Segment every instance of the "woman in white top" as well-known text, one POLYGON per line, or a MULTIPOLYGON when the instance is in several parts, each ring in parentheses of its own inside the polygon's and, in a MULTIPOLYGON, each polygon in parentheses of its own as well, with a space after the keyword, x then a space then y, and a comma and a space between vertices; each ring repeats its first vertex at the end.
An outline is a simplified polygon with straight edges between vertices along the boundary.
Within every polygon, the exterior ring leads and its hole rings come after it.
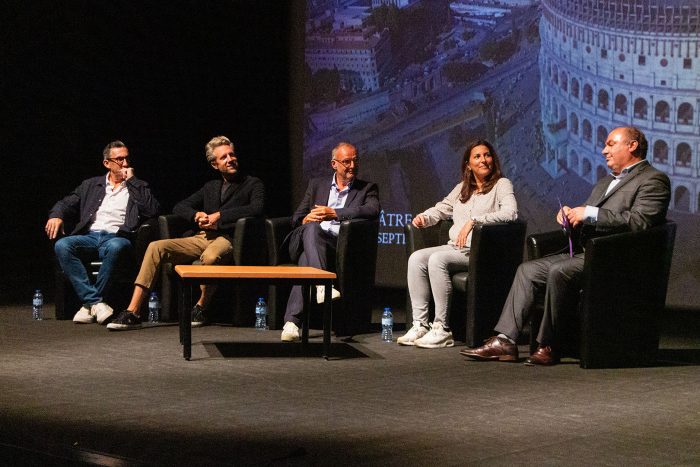
POLYGON ((517 206, 511 182, 502 176, 499 159, 492 145, 484 140, 476 140, 468 145, 463 155, 461 164, 462 180, 444 199, 414 218, 411 224, 418 228, 432 226, 442 220, 452 218, 454 223, 449 232, 448 244, 416 251, 409 257, 407 279, 413 314, 412 326, 406 334, 398 339, 399 345, 413 345, 424 348, 452 347, 454 343, 447 319, 452 293, 451 274, 468 270, 470 244, 473 226, 478 223, 513 221, 517 218, 517 206), (429 326, 428 317, 431 292, 435 305, 435 319, 429 326))

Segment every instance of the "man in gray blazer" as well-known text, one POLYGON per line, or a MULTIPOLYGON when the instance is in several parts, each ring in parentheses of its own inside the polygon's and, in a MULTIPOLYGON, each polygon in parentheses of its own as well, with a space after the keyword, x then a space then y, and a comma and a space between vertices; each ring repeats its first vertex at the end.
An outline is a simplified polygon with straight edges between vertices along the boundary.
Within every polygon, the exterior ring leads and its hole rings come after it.
MULTIPOLYGON (((666 174, 652 167, 646 159, 648 143, 643 133, 635 127, 622 127, 615 129, 609 134, 602 152, 612 173, 598 182, 594 187, 590 196, 583 206, 573 207, 564 206, 557 214, 557 222, 565 227, 569 226, 583 246, 588 238, 622 232, 644 230, 664 222, 670 199, 670 181, 666 174)), ((552 365, 559 362, 558 343, 558 331, 566 310, 575 305, 575 299, 580 287, 580 278, 584 264, 584 252, 570 257, 568 252, 523 263, 518 269, 495 331, 500 334, 489 339, 483 347, 461 350, 462 354, 475 360, 518 361, 518 350, 515 343, 533 304, 535 292, 538 288, 545 287, 545 305, 544 314, 537 338, 540 347, 525 363, 532 365, 552 365)))
MULTIPOLYGON (((331 166, 334 171, 332 175, 312 179, 309 183, 303 199, 291 219, 293 230, 285 239, 281 248, 288 251, 291 260, 303 266, 309 266, 327 270, 329 257, 334 256, 341 221, 351 219, 375 219, 379 217, 380 209, 377 184, 357 179, 359 164, 356 148, 352 144, 341 142, 332 151, 331 166)), ((290 294, 284 318, 285 322, 281 336, 281 341, 292 342, 300 340, 299 326, 303 305, 301 286, 294 286, 290 294)), ((317 302, 322 303, 324 295, 324 289, 320 286, 317 295, 317 302)), ((333 288, 332 297, 336 298, 340 296, 339 292, 333 288)))

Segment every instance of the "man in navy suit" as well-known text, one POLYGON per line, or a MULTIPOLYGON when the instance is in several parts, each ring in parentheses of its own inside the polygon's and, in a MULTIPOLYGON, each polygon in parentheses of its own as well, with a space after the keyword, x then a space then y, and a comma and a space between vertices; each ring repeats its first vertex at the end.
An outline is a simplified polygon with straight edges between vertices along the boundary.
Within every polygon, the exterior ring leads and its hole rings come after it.
MULTIPOLYGON (((335 255, 340 222, 351 219, 377 219, 380 212, 377 185, 356 178, 358 172, 359 164, 356 148, 352 144, 341 142, 332 151, 331 166, 334 172, 331 177, 325 176, 312 179, 309 183, 304 197, 292 217, 292 230, 283 243, 283 248, 288 248, 290 259, 302 266, 308 266, 328 270, 328 258, 335 255)), ((299 328, 301 321, 300 316, 303 310, 303 303, 301 286, 294 286, 290 294, 284 319, 285 323, 281 336, 282 341, 291 342, 300 340, 299 328)), ((323 286, 317 289, 317 301, 322 303, 324 294, 323 286)), ((332 297, 336 298, 340 296, 339 292, 333 288, 332 297)))
MULTIPOLYGON (((226 136, 218 136, 211 139, 205 146, 207 162, 221 176, 208 182, 199 190, 175 206, 172 212, 191 223, 195 229, 186 233, 184 238, 158 240, 149 244, 140 269, 130 303, 107 328, 116 331, 141 327, 140 310, 160 272, 160 264, 164 258, 176 264, 187 264, 197 260, 206 265, 221 264, 229 261, 233 249, 232 240, 236 222, 239 218, 261 216, 264 209, 264 186, 260 179, 241 173, 233 144, 226 136)), ((214 286, 202 285, 201 296, 192 311, 192 326, 200 326, 206 323, 205 310, 214 293, 214 286)))
MULTIPOLYGON (((572 207, 564 206, 557 215, 557 222, 563 226, 570 225, 582 244, 589 238, 622 232, 644 230, 664 222, 670 200, 670 182, 667 175, 651 166, 646 159, 648 143, 644 134, 635 127, 621 127, 615 129, 609 134, 602 152, 611 174, 601 179, 594 187, 587 201, 582 206, 572 207)), ((518 361, 518 350, 515 343, 534 302, 535 291, 539 288, 545 289, 545 310, 537 338, 540 347, 528 359, 526 363, 532 365, 552 365, 559 362, 559 354, 561 322, 566 318, 566 310, 572 307, 573 299, 580 289, 580 279, 584 265, 584 252, 570 257, 569 252, 526 262, 519 266, 499 321, 494 330, 499 334, 492 337, 481 348, 461 350, 462 354, 475 360, 518 361)))

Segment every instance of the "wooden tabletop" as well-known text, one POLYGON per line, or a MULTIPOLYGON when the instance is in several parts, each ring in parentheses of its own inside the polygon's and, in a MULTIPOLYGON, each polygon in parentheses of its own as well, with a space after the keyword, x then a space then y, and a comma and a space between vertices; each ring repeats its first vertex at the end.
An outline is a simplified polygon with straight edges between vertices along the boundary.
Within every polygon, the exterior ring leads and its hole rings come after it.
POLYGON ((182 278, 224 279, 229 278, 233 279, 238 278, 253 279, 257 278, 290 279, 324 279, 328 280, 337 278, 335 273, 334 273, 311 267, 279 266, 236 266, 214 265, 175 265, 175 272, 182 278))

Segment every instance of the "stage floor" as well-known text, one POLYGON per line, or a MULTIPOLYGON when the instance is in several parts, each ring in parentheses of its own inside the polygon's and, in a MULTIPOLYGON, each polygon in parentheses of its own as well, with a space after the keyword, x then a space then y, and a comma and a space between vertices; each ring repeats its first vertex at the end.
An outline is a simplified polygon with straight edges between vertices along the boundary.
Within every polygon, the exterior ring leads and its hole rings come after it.
POLYGON ((110 332, 98 325, 76 325, 69 321, 31 321, 29 307, 0 307, 0 464, 5 465, 332 465, 625 465, 700 465, 700 396, 700 327, 696 318, 672 312, 664 326, 659 363, 649 368, 583 371, 573 359, 551 368, 467 361, 458 354, 461 347, 427 350, 382 343, 378 333, 357 336, 352 343, 334 339, 333 360, 320 359, 321 331, 313 331, 308 355, 299 352, 299 345, 279 342, 279 331, 257 332, 253 329, 216 326, 193 329, 193 360, 184 361, 175 323, 124 332, 110 332))

